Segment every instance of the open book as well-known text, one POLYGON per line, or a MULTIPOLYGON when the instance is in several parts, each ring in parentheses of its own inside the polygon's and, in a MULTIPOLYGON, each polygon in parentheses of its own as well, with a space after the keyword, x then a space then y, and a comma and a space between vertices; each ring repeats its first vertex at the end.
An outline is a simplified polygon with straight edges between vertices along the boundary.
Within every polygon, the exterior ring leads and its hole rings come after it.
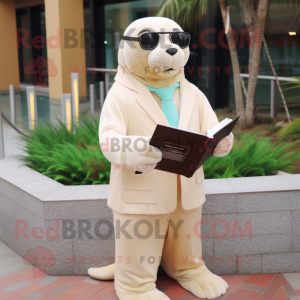
POLYGON ((213 152, 219 141, 229 135, 240 117, 233 120, 227 118, 213 127, 209 129, 206 135, 169 126, 160 125, 158 124, 150 141, 150 145, 154 146, 162 151, 162 160, 157 164, 156 169, 168 172, 182 175, 188 178, 192 177, 196 170, 203 165, 206 160, 213 155, 213 152))

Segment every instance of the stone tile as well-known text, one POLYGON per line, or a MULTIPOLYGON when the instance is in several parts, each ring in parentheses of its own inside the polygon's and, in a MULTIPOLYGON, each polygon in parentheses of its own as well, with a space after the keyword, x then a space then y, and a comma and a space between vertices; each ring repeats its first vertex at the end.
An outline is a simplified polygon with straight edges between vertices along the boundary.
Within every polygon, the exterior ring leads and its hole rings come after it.
POLYGON ((300 300, 300 296, 291 296, 286 299, 288 300, 300 300))
POLYGON ((245 193, 236 195, 237 201, 237 213, 248 212, 261 212, 265 211, 267 212, 274 211, 278 211, 295 210, 300 209, 300 191, 294 191, 290 192, 280 192, 258 193, 245 193))
POLYGON ((43 294, 37 291, 34 291, 26 295, 26 297, 34 299, 39 299, 44 296, 46 295, 44 294, 43 294))
POLYGON ((101 281, 97 280, 91 278, 87 278, 83 280, 83 282, 90 283, 96 285, 100 284, 100 282, 101 281))
POLYGON ((210 195, 225 194, 235 194, 235 191, 231 186, 226 179, 206 179, 204 180, 204 184, 205 192, 206 196, 210 195))
POLYGON ((241 223, 242 228, 247 221, 252 223, 253 235, 274 234, 287 233, 291 233, 291 212, 284 211, 282 212, 273 212, 251 213, 245 213, 237 214, 237 220, 241 223))
POLYGON ((214 223, 215 217, 214 215, 202 215, 201 233, 201 235, 205 236, 209 236, 210 239, 213 239, 212 230, 212 224, 214 223))
POLYGON ((262 259, 261 255, 243 255, 239 257, 237 269, 238 267, 238 274, 260 274, 262 271, 262 259))
POLYGON ((292 232, 300 233, 300 210, 296 210, 298 211, 292 211, 292 232))
POLYGON ((109 185, 90 185, 86 186, 62 186, 58 189, 51 192, 51 193, 42 199, 45 201, 52 201, 75 200, 107 200, 108 196, 109 185))
POLYGON ((32 249, 32 246, 28 245, 24 240, 19 240, 19 246, 18 253, 20 256, 24 258, 28 252, 28 251, 32 249))
POLYGON ((15 232, 15 222, 14 217, 10 216, 5 212, 0 209, 0 224, 11 232, 15 232))
POLYGON ((61 188, 62 184, 59 183, 45 176, 44 177, 46 178, 30 182, 22 183, 18 184, 18 188, 39 199, 42 199, 46 197, 52 192, 61 188))
MULTIPOLYGON (((14 201, 0 193, 0 210, 4 211, 7 214, 12 217, 14 217, 16 212, 16 205, 17 205, 14 201)), ((1 217, 0 219, 1 221, 1 217)))
POLYGON ((57 240, 53 239, 55 240, 47 240, 46 243, 46 248, 50 250, 51 250, 53 257, 57 260, 66 260, 69 258, 67 257, 72 257, 74 256, 73 251, 72 240, 57 240))
POLYGON ((202 240, 202 253, 203 251, 202 255, 205 256, 213 256, 214 254, 213 243, 213 239, 211 238, 212 239, 202 240))
POLYGON ((48 294, 54 297, 58 297, 56 296, 60 295, 65 292, 71 288, 73 287, 65 284, 62 285, 49 292, 48 294))
POLYGON ((230 237, 224 239, 214 239, 214 255, 252 255, 261 254, 274 253, 287 252, 292 251, 292 239, 291 234, 285 235, 267 235, 253 236, 252 240, 247 234, 244 238, 238 237, 235 240, 230 237))
MULTIPOLYGON (((26 245, 30 248, 27 250, 37 249, 35 248, 40 247, 47 248, 46 245, 46 240, 44 239, 37 239, 29 238, 31 239, 26 239, 22 236, 20 236, 20 243, 26 243, 26 245)), ((26 252, 25 256, 27 254, 26 252)), ((20 248, 20 245, 19 246, 20 248)))
MULTIPOLYGON (((17 253, 7 246, 4 242, 0 241, 0 281, 3 282, 2 277, 5 277, 5 281, 6 280, 12 277, 16 277, 13 274, 17 273, 18 276, 19 272, 25 273, 23 271, 32 267, 24 263, 23 258, 18 255, 17 253), (6 277, 9 276, 11 277, 6 277)), ((24 280, 24 277, 19 277, 20 281, 24 280)), ((15 282, 11 282, 10 284, 17 283, 15 282)))
POLYGON ((4 229, 4 228, 1 224, 0 222, 0 240, 3 241, 4 229))
POLYGON ((34 196, 20 189, 16 188, 14 196, 14 201, 22 207, 26 208, 26 209, 31 211, 33 213, 42 218, 44 218, 44 213, 43 202, 34 196))
POLYGON ((18 160, 10 158, 0 159, 0 178, 5 175, 8 174, 20 172, 24 171, 28 169, 29 168, 25 166, 18 160))
POLYGON ((1 175, 1 179, 2 178, 8 182, 10 183, 18 186, 18 184, 25 183, 32 181, 34 181, 44 179, 46 178, 46 176, 30 168, 25 166, 25 168, 23 168, 20 170, 16 170, 16 172, 9 174, 1 175))
POLYGON ((214 239, 214 255, 217 256, 227 256, 225 255, 232 256, 236 256, 237 254, 237 240, 230 237, 229 237, 225 239, 214 239))
POLYGON ((45 215, 45 219, 69 219, 71 215, 73 219, 98 219, 105 218, 109 219, 113 218, 111 209, 107 207, 107 200, 85 200, 81 201, 60 201, 46 202, 44 203, 45 215))
POLYGON ((15 235, 10 231, 7 228, 3 227, 3 232, 2 241, 9 247, 16 252, 19 253, 19 240, 15 238, 15 235))
POLYGON ((283 274, 287 280, 294 290, 300 290, 300 273, 285 273, 283 274))
MULTIPOLYGON (((31 212, 31 211, 19 205, 17 205, 17 208, 15 216, 15 221, 20 220, 24 221, 28 226, 28 230, 27 228, 25 231, 30 237, 31 240, 33 237, 31 232, 33 228, 38 227, 42 229, 45 233, 45 222, 44 219, 31 212)), ((42 235, 44 240, 45 234, 43 233, 42 235)))
POLYGON ((112 258, 116 257, 115 256, 115 241, 114 239, 112 240, 73 240, 73 249, 75 258, 77 263, 79 263, 80 259, 84 258, 85 262, 87 263, 91 260, 96 260, 100 259, 100 263, 102 262, 106 262, 109 264, 113 263, 112 262, 112 258))
POLYGON ((292 237, 292 251, 295 252, 300 252, 300 234, 293 234, 292 237))
POLYGON ((230 275, 237 274, 237 257, 235 256, 218 256, 214 258, 214 270, 215 274, 220 275, 230 275))
POLYGON ((58 281, 56 280, 60 280, 56 277, 49 277, 45 279, 36 283, 36 284, 41 286, 43 287, 48 285, 52 283, 58 281))
POLYGON ((16 187, 13 185, 4 180, 5 179, 0 178, 0 188, 1 194, 5 196, 10 199, 15 199, 16 187))
POLYGON ((78 264, 77 262, 74 266, 74 275, 77 276, 88 276, 88 269, 91 268, 98 267, 102 267, 108 265, 109 265, 106 260, 104 264, 100 264, 96 262, 98 261, 94 261, 91 263, 84 263, 78 264))
POLYGON ((213 255, 209 255, 207 256, 203 256, 203 261, 204 261, 206 266, 210 271, 214 273, 214 257, 213 255))
POLYGON ((299 191, 300 174, 294 174, 290 176, 264 176, 250 177, 230 178, 226 179, 232 188, 238 193, 247 193, 264 192, 287 191, 296 190, 294 191, 299 191))
POLYGON ((213 217, 214 218, 213 223, 210 224, 211 231, 211 235, 216 239, 223 239, 227 237, 231 237, 232 235, 235 220, 237 219, 237 215, 235 214, 214 214, 213 217))
POLYGON ((243 239, 238 239, 237 246, 237 255, 250 254, 258 254, 275 253, 288 252, 292 251, 292 238, 291 234, 283 234, 281 235, 268 235, 254 236, 252 240, 247 236, 243 239))
MULTIPOLYGON (((114 230, 113 219, 93 219, 71 220, 69 219, 65 220, 59 219, 59 235, 60 239, 85 239, 83 240, 90 239, 114 239, 114 230)), ((55 220, 45 220, 46 228, 52 227, 56 226, 55 220)))
POLYGON ((279 254, 266 254, 262 255, 262 273, 280 273, 285 272, 289 273, 294 272, 299 272, 300 266, 300 253, 281 253, 279 254))
POLYGON ((13 285, 7 287, 3 289, 6 293, 10 293, 25 287, 27 287, 31 285, 30 283, 25 281, 20 281, 22 282, 19 282, 13 285))
POLYGON ((203 214, 217 214, 217 213, 221 214, 225 214, 236 213, 236 195, 232 194, 224 194, 220 195, 206 195, 206 201, 203 206, 203 214))
POLYGON ((55 264, 52 266, 47 266, 46 271, 46 275, 51 276, 70 276, 74 275, 74 264, 70 262, 66 261, 59 261, 57 260, 55 264))

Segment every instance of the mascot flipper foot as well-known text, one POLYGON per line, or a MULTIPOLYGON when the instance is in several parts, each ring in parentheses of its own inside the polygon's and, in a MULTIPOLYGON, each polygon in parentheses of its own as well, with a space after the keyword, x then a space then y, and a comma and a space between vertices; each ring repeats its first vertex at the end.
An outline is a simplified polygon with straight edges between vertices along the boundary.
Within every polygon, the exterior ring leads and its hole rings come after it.
POLYGON ((228 284, 220 277, 212 273, 204 265, 201 269, 201 275, 193 280, 187 281, 183 281, 177 280, 180 285, 187 290, 199 298, 215 299, 226 293, 226 289, 228 288, 228 284))
POLYGON ((152 290, 144 293, 138 294, 131 294, 123 293, 116 291, 117 296, 119 300, 170 300, 170 298, 166 296, 166 295, 155 288, 155 289, 152 290))
POLYGON ((114 279, 115 269, 115 264, 112 264, 104 267, 94 268, 89 268, 88 270, 88 274, 92 277, 101 280, 110 280, 114 279))

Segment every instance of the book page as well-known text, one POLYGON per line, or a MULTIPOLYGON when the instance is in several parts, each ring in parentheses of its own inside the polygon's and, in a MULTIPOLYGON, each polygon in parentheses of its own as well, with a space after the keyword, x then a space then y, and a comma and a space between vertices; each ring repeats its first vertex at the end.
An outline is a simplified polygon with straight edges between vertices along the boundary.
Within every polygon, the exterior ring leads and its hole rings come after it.
POLYGON ((233 120, 231 119, 227 118, 225 119, 221 122, 215 126, 211 128, 207 131, 207 136, 211 138, 220 130, 223 128, 233 120))

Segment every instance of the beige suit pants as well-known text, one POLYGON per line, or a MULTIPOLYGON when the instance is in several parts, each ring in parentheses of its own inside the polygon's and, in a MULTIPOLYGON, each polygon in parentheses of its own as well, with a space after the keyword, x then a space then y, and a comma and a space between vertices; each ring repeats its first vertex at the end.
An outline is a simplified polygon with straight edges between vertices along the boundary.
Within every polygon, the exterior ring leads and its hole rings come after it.
POLYGON ((169 276, 180 281, 187 281, 195 278, 199 276, 199 267, 203 266, 202 255, 202 248, 200 234, 200 223, 202 211, 202 207, 187 211, 183 210, 181 204, 180 178, 178 175, 177 208, 172 214, 152 215, 120 214, 114 211, 114 220, 116 244, 115 248, 115 289, 120 292, 129 293, 140 293, 149 291, 155 288, 155 284, 157 277, 157 271, 160 263, 169 276))

